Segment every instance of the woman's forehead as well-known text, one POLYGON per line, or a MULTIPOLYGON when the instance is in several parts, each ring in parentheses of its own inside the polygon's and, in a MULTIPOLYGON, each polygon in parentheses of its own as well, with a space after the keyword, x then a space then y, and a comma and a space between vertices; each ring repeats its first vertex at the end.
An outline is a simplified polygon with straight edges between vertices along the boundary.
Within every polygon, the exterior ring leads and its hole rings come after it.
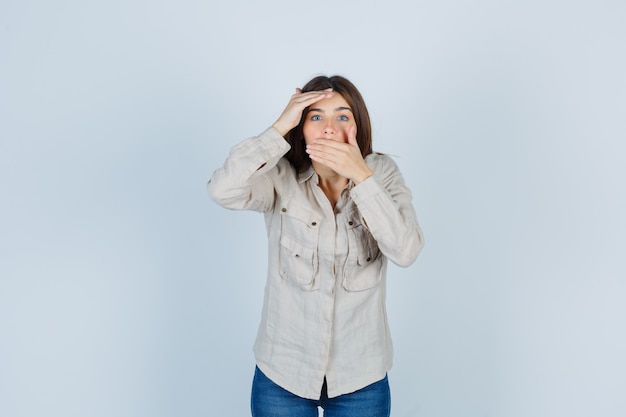
POLYGON ((334 93, 332 97, 326 98, 319 101, 311 105, 310 111, 322 111, 326 112, 330 110, 330 111, 351 110, 351 107, 344 98, 344 97, 337 93, 334 93))

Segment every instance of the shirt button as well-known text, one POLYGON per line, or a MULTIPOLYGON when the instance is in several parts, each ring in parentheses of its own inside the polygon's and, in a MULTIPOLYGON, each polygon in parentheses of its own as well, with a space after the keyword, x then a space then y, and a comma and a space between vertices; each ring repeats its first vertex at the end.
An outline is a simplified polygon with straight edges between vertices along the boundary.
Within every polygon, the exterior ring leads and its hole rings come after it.
POLYGON ((317 224, 315 221, 311 223, 312 226, 316 226, 317 224))
POLYGON ((354 224, 353 221, 349 221, 348 224, 351 226, 354 224))
POLYGON ((371 257, 367 257, 366 261, 369 262, 371 261, 371 257))
POLYGON ((281 210, 282 212, 286 212, 288 210, 286 208, 282 208, 281 210))

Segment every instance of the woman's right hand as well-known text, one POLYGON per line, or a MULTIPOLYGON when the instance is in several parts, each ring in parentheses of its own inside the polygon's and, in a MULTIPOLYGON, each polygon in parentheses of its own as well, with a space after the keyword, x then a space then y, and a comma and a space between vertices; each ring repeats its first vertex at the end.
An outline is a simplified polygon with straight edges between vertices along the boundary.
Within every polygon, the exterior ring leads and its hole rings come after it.
POLYGON ((283 136, 299 124, 302 117, 302 113, 304 109, 312 104, 325 98, 330 98, 333 93, 331 88, 321 91, 314 91, 303 93, 300 88, 296 88, 296 93, 291 98, 288 104, 278 119, 272 126, 283 136))

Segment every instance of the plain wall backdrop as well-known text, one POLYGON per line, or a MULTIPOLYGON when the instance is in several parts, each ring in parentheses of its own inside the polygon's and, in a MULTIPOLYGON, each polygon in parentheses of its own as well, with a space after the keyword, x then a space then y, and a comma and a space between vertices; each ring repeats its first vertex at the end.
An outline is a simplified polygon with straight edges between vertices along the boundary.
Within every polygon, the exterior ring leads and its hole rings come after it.
POLYGON ((8 417, 61 416, 66 417, 247 416, 254 361, 251 349, 260 315, 266 267, 266 240, 261 214, 223 210, 209 200, 204 185, 235 143, 264 131, 277 118, 295 89, 317 74, 344 74, 360 88, 372 114, 375 150, 393 154, 414 194, 414 204, 426 237, 426 247, 413 267, 389 269, 388 308, 396 355, 391 377, 394 417, 616 417, 626 415, 626 220, 626 122, 626 3, 616 0, 493 0, 293 2, 285 0, 214 2, 204 0, 155 1, 1 0, 0 5, 0 415, 8 417))

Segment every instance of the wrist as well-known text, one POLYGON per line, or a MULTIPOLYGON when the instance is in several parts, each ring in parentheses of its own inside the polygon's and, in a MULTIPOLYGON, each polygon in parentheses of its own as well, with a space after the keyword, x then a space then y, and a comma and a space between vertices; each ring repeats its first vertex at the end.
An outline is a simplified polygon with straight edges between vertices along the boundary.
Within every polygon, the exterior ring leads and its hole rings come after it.
POLYGON ((278 131, 280 135, 284 137, 291 129, 287 128, 282 124, 281 125, 280 121, 276 121, 272 126, 274 128, 278 131))
POLYGON ((373 175, 373 173, 371 170, 367 169, 367 171, 363 171, 360 175, 352 179, 353 183, 356 185, 360 184, 362 182, 373 175))

